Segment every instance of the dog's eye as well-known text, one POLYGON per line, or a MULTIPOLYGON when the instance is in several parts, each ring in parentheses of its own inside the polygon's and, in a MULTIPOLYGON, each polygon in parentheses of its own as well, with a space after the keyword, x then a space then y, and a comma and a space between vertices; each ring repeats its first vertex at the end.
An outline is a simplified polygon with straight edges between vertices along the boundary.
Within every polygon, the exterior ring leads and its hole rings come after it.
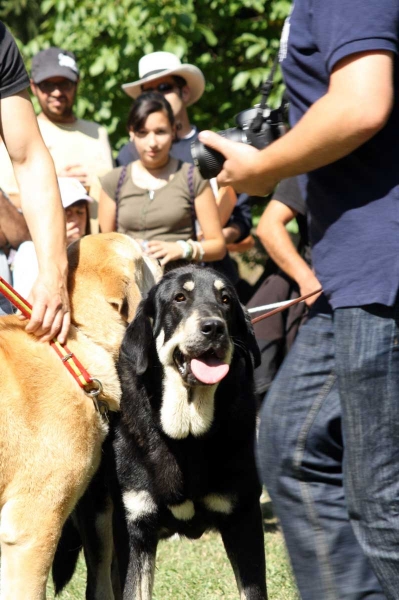
POLYGON ((221 298, 222 302, 227 305, 230 304, 230 299, 228 295, 224 294, 223 294, 221 298))
POLYGON ((174 298, 176 302, 182 302, 186 300, 186 298, 184 294, 183 293, 179 293, 174 297, 176 298, 174 298))

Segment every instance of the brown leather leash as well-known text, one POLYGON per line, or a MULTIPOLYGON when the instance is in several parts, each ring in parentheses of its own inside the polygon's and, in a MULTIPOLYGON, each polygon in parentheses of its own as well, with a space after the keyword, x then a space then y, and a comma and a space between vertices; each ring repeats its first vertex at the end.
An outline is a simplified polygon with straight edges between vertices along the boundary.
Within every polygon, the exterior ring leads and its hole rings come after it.
MULTIPOLYGON (((107 420, 108 404, 102 400, 98 400, 97 396, 102 392, 102 383, 96 378, 91 377, 82 364, 66 345, 61 344, 56 338, 50 341, 50 345, 61 359, 63 363, 82 389, 92 398, 96 410, 107 420)), ((32 312, 32 305, 26 300, 9 284, 0 276, 0 292, 29 320, 32 312)))
POLYGON ((254 324, 264 319, 272 316, 287 309, 288 308, 296 304, 305 300, 310 297, 319 293, 323 291, 321 287, 318 289, 305 295, 299 297, 289 302, 285 303, 283 305, 272 310, 251 320, 251 323, 254 324))

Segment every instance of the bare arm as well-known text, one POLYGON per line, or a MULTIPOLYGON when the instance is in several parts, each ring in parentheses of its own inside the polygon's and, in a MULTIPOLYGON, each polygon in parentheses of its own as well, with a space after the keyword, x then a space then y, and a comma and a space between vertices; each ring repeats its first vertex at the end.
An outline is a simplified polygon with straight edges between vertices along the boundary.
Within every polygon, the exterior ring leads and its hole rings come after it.
POLYGON ((30 298, 33 305, 32 317, 26 329, 46 341, 52 338, 59 332, 59 341, 65 341, 70 322, 69 305, 66 286, 67 270, 65 221, 53 161, 42 139, 27 91, 23 91, 0 101, 0 133, 12 161, 21 196, 21 206, 36 250, 39 266, 39 275, 32 290, 30 298))
POLYGON ((29 231, 24 217, 0 190, 0 230, 4 237, 0 241, 0 247, 8 244, 15 249, 17 249, 21 243, 30 239, 29 231))
POLYGON ((195 211, 203 236, 202 246, 205 252, 204 257, 204 261, 213 261, 222 259, 226 253, 226 249, 225 242, 220 222, 218 210, 213 193, 208 184, 201 193, 195 200, 195 211))
MULTIPOLYGON (((235 223, 230 225, 226 225, 229 221, 232 213, 237 202, 237 196, 234 190, 230 185, 225 187, 221 187, 215 192, 214 188, 212 188, 214 192, 220 221, 222 226, 222 232, 225 239, 225 243, 227 244, 235 242, 241 235, 241 228, 235 223)), ((203 231, 197 231, 198 239, 203 240, 203 231)))
POLYGON ((100 231, 103 233, 107 233, 115 231, 116 211, 116 205, 115 201, 110 198, 102 188, 100 192, 98 214, 100 231))
MULTIPOLYGON (((266 208, 259 222, 257 229, 257 233, 268 254, 283 271, 299 284, 301 296, 321 288, 321 285, 313 271, 297 251, 286 228, 286 224, 296 216, 296 212, 292 209, 279 201, 272 199, 266 208)), ((306 301, 308 305, 312 304, 318 296, 313 296, 306 301)))
POLYGON ((216 203, 218 210, 220 221, 223 228, 230 218, 232 212, 236 204, 237 200, 237 196, 234 190, 231 186, 227 186, 223 187, 219 187, 216 198, 216 203))
POLYGON ((231 142, 211 132, 202 132, 199 137, 202 142, 220 151, 226 158, 223 169, 217 179, 221 185, 231 184, 238 191, 245 191, 249 193, 263 195, 271 191, 277 182, 285 178, 311 171, 333 162, 347 155, 373 137, 385 124, 391 112, 393 100, 393 53, 386 51, 357 53, 340 61, 333 69, 328 90, 324 96, 314 103, 298 123, 284 136, 261 151, 245 145, 231 142))
POLYGON ((237 196, 232 186, 226 186, 224 187, 220 187, 216 199, 216 203, 218 208, 219 216, 222 226, 222 231, 226 244, 234 243, 241 235, 241 228, 235 223, 227 225, 235 206, 237 202, 237 196))

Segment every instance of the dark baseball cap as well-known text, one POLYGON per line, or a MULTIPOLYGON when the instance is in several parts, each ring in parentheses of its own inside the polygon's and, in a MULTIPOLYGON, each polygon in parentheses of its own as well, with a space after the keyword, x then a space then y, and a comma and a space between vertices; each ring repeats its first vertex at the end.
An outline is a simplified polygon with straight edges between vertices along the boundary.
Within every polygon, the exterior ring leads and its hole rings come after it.
POLYGON ((76 63, 76 58, 74 53, 57 47, 51 47, 41 51, 32 58, 32 78, 35 83, 40 83, 43 81, 52 77, 64 77, 74 82, 77 82, 79 78, 79 70, 76 63))

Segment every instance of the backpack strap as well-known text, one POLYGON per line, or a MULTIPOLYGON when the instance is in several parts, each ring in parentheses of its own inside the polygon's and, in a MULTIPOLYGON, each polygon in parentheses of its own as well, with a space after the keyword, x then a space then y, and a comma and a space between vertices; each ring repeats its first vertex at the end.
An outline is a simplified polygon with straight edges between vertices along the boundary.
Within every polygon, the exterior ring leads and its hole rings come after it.
POLYGON ((193 240, 197 240, 196 229, 196 224, 195 201, 194 178, 194 165, 190 164, 188 171, 188 177, 189 199, 192 219, 193 233, 193 240))
POLYGON ((115 192, 115 198, 114 198, 116 206, 115 219, 115 231, 118 231, 118 222, 119 204, 120 194, 122 186, 126 177, 127 169, 127 165, 124 165, 120 173, 117 184, 115 192))

